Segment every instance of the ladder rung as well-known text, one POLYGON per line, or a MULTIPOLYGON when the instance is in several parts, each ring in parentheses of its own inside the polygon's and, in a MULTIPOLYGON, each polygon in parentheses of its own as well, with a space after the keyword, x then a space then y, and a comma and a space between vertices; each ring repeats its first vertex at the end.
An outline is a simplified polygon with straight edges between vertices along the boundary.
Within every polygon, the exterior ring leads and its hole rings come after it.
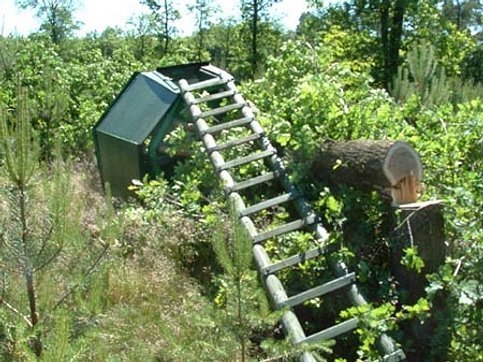
POLYGON ((255 177, 244 181, 238 182, 233 186, 230 188, 230 192, 234 192, 242 190, 246 188, 270 181, 276 178, 280 175, 280 173, 276 171, 272 172, 269 172, 260 176, 255 177))
POLYGON ((195 83, 188 85, 185 90, 189 92, 199 90, 216 86, 223 85, 227 84, 231 79, 219 78, 215 78, 211 79, 195 83))
POLYGON ((199 118, 205 118, 218 115, 229 112, 230 111, 239 109, 245 106, 245 104, 243 103, 236 103, 217 108, 212 109, 201 113, 198 117, 199 118))
POLYGON ((253 239, 253 243, 259 243, 271 238, 291 232, 312 224, 316 222, 318 218, 314 215, 311 215, 305 218, 293 221, 271 230, 257 234, 253 239))
POLYGON ((230 75, 230 74, 223 70, 217 67, 210 64, 203 66, 200 69, 210 74, 217 75, 215 76, 221 77, 225 76, 225 78, 230 75))
POLYGON ((239 214, 241 217, 250 215, 259 211, 290 201, 300 196, 300 194, 296 193, 287 193, 277 197, 255 204, 244 209, 239 211, 239 214))
POLYGON ((406 361, 406 357, 404 353, 401 349, 399 349, 387 355, 383 356, 380 360, 382 362, 393 362, 406 361))
POLYGON ((204 96, 194 100, 193 104, 197 104, 201 103, 208 102, 225 98, 232 96, 236 94, 236 90, 229 90, 221 92, 212 94, 204 96))
POLYGON ((261 269, 260 271, 262 275, 266 275, 274 273, 278 271, 297 264, 302 263, 306 261, 317 257, 327 252, 327 249, 323 247, 317 247, 308 251, 297 254, 277 262, 273 264, 261 269))
POLYGON ((265 158, 271 156, 275 154, 275 150, 266 150, 268 151, 264 151, 256 153, 243 157, 229 161, 225 163, 218 168, 218 171, 220 171, 248 163, 265 158))
POLYGON ((254 141, 262 137, 264 135, 260 134, 253 134, 246 137, 235 139, 232 140, 222 144, 216 145, 215 147, 208 149, 209 152, 216 151, 220 151, 229 148, 233 147, 250 142, 254 141))
POLYGON ((288 306, 293 307, 298 305, 310 299, 316 298, 349 285, 355 282, 356 278, 355 273, 353 272, 328 282, 322 285, 315 287, 291 297, 290 297, 282 303, 281 303, 276 307, 280 308, 288 306))
POLYGON ((215 125, 207 129, 204 133, 208 133, 210 134, 229 129, 233 128, 251 123, 254 119, 255 118, 249 117, 245 117, 238 119, 228 122, 215 125))
POLYGON ((354 317, 354 318, 350 319, 338 324, 316 333, 309 336, 304 339, 298 343, 316 343, 325 340, 334 338, 342 334, 350 331, 358 327, 358 318, 354 317))

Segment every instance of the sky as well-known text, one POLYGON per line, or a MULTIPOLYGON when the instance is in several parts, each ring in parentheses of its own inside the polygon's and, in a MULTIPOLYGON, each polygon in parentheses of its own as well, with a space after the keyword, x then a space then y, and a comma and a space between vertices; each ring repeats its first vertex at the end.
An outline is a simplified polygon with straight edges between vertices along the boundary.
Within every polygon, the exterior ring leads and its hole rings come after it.
MULTIPOLYGON (((75 13, 75 19, 83 23, 78 34, 81 36, 93 31, 101 32, 107 27, 113 27, 117 26, 126 29, 126 24, 131 17, 148 12, 147 7, 140 4, 140 0, 81 0, 81 5, 75 13)), ((31 10, 21 10, 15 4, 15 0, 0 0, 0 34, 5 35, 11 34, 26 35, 39 29, 39 24, 35 17, 35 12, 31 10)), ((282 0, 281 2, 273 5, 271 9, 272 16, 279 19, 287 29, 295 30, 300 16, 307 8, 306 0, 282 0)), ((193 0, 174 0, 178 3, 177 8, 182 14, 182 18, 177 25, 181 35, 190 35, 194 28, 194 19, 186 9, 187 2, 192 4, 193 0)), ((238 0, 212 0, 221 7, 220 16, 227 17, 240 15, 237 9, 238 0)))

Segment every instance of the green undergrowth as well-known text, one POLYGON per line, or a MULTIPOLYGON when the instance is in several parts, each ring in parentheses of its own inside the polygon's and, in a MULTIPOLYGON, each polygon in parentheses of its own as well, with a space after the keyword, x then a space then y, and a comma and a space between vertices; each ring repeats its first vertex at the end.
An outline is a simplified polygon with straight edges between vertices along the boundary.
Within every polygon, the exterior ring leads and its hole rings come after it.
MULTIPOLYGON (((64 235, 53 242, 66 246, 57 254, 53 247, 36 276, 39 323, 32 328, 23 270, 28 270, 17 247, 14 254, 5 251, 22 238, 17 185, 9 180, 4 148, 16 143, 3 136, 0 158, 0 256, 0 361, 178 361, 293 360, 298 352, 282 336, 281 328, 259 297, 260 284, 245 254, 242 273, 233 272, 240 249, 232 247, 236 239, 222 190, 195 134, 181 126, 167 137, 170 153, 185 152, 192 157, 179 164, 170 176, 141 180, 131 187, 135 196, 127 202, 115 200, 115 208, 100 186, 94 161, 66 158, 61 162, 55 150, 58 139, 69 156, 90 154, 93 145, 90 130, 134 71, 189 61, 189 48, 171 55, 142 62, 120 44, 99 48, 95 38, 78 39, 62 50, 34 35, 27 38, 1 37, 2 55, 0 99, 6 114, 15 114, 18 82, 31 92, 26 104, 41 147, 29 147, 34 138, 22 141, 22 150, 40 154, 26 165, 35 169, 26 191, 30 227, 25 234, 38 249, 58 231, 64 235), (96 262, 95 250, 106 247, 101 261, 96 262), (63 206, 72 211, 68 219, 62 217, 63 206), (228 249, 212 245, 221 240, 228 249), (241 316, 233 311, 246 308, 241 316), (39 355, 39 340, 44 350, 39 355)), ((408 335, 406 325, 424 327, 435 322, 433 333, 424 335, 424 353, 419 356, 425 361, 481 361, 482 280, 483 118, 481 86, 444 76, 448 59, 439 60, 429 46, 410 43, 390 92, 380 88, 371 76, 375 59, 359 52, 363 37, 335 27, 314 35, 311 44, 298 38, 284 42, 266 63, 262 78, 240 83, 241 92, 256 106, 257 117, 286 162, 291 179, 304 191, 329 232, 334 254, 358 274, 358 285, 371 304, 361 308, 351 308, 344 295, 307 302, 301 314, 305 330, 357 316, 361 319, 360 329, 320 347, 322 361, 333 350, 339 361, 376 358, 376 335, 386 331, 414 357, 416 340, 408 335), (389 139, 406 141, 416 149, 424 165, 424 200, 441 199, 444 203, 447 256, 444 265, 427 277, 426 294, 409 306, 390 271, 390 237, 394 227, 388 218, 389 203, 377 192, 365 193, 350 187, 329 187, 311 179, 311 163, 322 141, 356 139, 389 139)), ((281 271, 280 279, 296 292, 332 279, 325 256, 298 266, 298 278, 281 271)), ((276 261, 313 246, 313 237, 300 231, 266 243, 265 248, 276 261)), ((262 212, 257 227, 287 223, 291 209, 262 212)), ((405 247, 401 265, 417 272, 425 269, 417 248, 405 247)), ((280 186, 258 187, 244 195, 254 203, 276 195, 280 186)), ((238 179, 252 178, 264 167, 262 162, 238 168, 238 179)), ((239 157, 238 151, 229 150, 226 159, 239 157)), ((240 152, 246 154, 253 150, 244 147, 240 152)), ((25 162, 22 151, 16 159, 25 162)))

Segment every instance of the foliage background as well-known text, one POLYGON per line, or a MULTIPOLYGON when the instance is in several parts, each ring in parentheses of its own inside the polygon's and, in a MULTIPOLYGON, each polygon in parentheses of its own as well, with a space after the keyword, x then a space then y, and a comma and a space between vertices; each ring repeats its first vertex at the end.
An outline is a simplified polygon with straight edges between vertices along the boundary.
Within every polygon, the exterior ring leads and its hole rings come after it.
MULTIPOLYGON (((228 20, 200 25, 200 31, 189 37, 172 36, 167 46, 155 16, 136 20, 138 32, 110 29, 78 38, 72 35, 75 7, 53 27, 45 26, 29 36, 0 36, 0 102, 7 113, 15 112, 19 85, 27 90, 31 125, 39 136, 41 151, 35 181, 40 184, 49 182, 56 141, 62 143, 63 157, 75 165, 65 172, 71 175, 80 206, 79 233, 91 242, 97 238, 92 215, 103 206, 103 194, 95 173, 91 130, 134 71, 207 59, 235 74, 246 97, 256 105, 258 118, 287 161, 291 173, 324 216, 334 234, 342 237, 357 220, 357 233, 369 246, 348 245, 347 259, 368 297, 385 308, 382 319, 396 315, 391 306, 404 302, 392 284, 387 265, 387 233, 379 232, 385 225, 385 205, 376 194, 362 194, 351 188, 338 193, 311 182, 306 168, 322 140, 377 139, 399 139, 407 141, 418 151, 424 164, 425 199, 444 200, 448 254, 445 264, 433 275, 429 275, 426 299, 429 303, 443 297, 446 310, 437 333, 431 340, 432 352, 426 360, 468 361, 481 359, 481 297, 482 263, 483 137, 481 4, 476 1, 366 1, 347 1, 330 7, 313 0, 311 11, 302 16, 297 32, 287 32, 269 17, 259 17, 257 52, 252 48, 254 9, 245 3, 242 21, 228 20), (389 69, 381 32, 383 25, 377 15, 387 8, 391 17, 397 4, 404 3, 404 20, 397 57, 397 71, 387 77, 389 69), (368 251, 380 251, 368 259, 368 251), (60 28, 62 36, 54 36, 60 28)), ((38 293, 47 317, 40 329, 48 351, 61 350, 72 360, 136 360, 140 359, 217 360, 233 359, 238 333, 222 329, 224 309, 215 303, 219 290, 216 276, 222 275, 222 268, 213 262, 211 241, 220 209, 226 211, 220 190, 212 186, 212 170, 196 141, 189 145, 195 156, 177 167, 173 181, 161 178, 137 189, 138 199, 117 206, 115 220, 122 230, 109 249, 109 257, 60 312, 48 313, 45 289, 38 293)), ((29 360, 29 329, 3 306, 0 310, 2 358, 9 360, 29 360)), ((47 273, 44 289, 59 277, 67 284, 76 279, 60 264, 47 273)), ((5 207, 9 181, 2 170, 0 207, 5 207)), ((175 147, 186 147, 184 130, 171 135, 175 147)), ((254 347, 249 354, 254 359, 267 357, 268 352, 254 347)), ((353 349, 368 354, 364 335, 353 349)), ((405 336, 395 331, 398 341, 411 349, 405 336)), ((266 337, 277 335, 276 326, 261 333, 266 337)), ((196 2, 193 12, 202 10, 203 2, 196 2)), ((258 340, 260 331, 253 331, 252 342, 258 340)), ((296 247, 296 242, 288 241, 287 250, 296 247)), ((20 289, 14 298, 23 301, 20 289)), ((35 6, 35 2, 25 2, 24 6, 35 6)), ((214 11, 207 9, 208 20, 214 11)), ((55 358, 47 352, 44 359, 55 358)), ((3 153, 0 162, 4 171, 3 153)))

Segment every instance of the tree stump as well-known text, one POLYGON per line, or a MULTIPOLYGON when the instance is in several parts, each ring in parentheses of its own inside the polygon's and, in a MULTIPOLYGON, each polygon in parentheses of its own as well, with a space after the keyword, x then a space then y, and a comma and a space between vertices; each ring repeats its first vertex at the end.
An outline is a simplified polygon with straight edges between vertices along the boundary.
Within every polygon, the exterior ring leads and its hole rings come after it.
POLYGON ((433 201, 420 202, 402 205, 395 207, 396 221, 391 242, 392 272, 399 284, 407 293, 406 303, 414 303, 425 294, 424 290, 427 284, 425 275, 437 271, 438 267, 444 263, 446 254, 446 247, 444 237, 444 222, 442 212, 442 202, 438 200, 433 201), (418 254, 424 262, 424 266, 419 273, 413 270, 410 270, 401 264, 401 260, 404 256, 404 249, 411 247, 417 249, 418 254))
POLYGON ((391 196, 394 205, 415 202, 422 189, 422 164, 416 151, 406 142, 383 140, 355 140, 342 142, 328 141, 321 144, 311 166, 311 171, 313 179, 326 182, 332 185, 338 185, 342 184, 351 185, 363 190, 376 190, 391 196))
MULTIPOLYGON (((420 202, 402 205, 395 207, 395 225, 391 240, 391 270, 399 285, 398 289, 402 291, 402 303, 410 305, 416 303, 418 299, 425 296, 425 288, 427 284, 426 275, 437 271, 438 267, 444 263, 446 254, 446 246, 444 238, 444 222, 442 212, 442 202, 437 201, 420 202), (419 257, 424 261, 424 266, 420 272, 408 268, 401 263, 406 248, 415 248, 419 257)), ((434 299, 430 317, 422 323, 415 319, 406 321, 401 325, 402 330, 410 337, 413 343, 412 351, 407 354, 408 360, 419 362, 425 362, 431 348, 431 339, 439 327, 437 315, 445 314, 444 298, 440 295, 434 299)))
MULTIPOLYGON (((393 224, 390 235, 391 271, 398 283, 398 288, 401 292, 401 303, 406 304, 415 304, 419 298, 424 297, 427 284, 426 275, 434 272, 444 263, 446 252, 441 201, 416 202, 422 190, 422 166, 419 156, 413 148, 405 142, 384 140, 358 140, 342 142, 328 141, 321 144, 310 166, 311 178, 335 188, 348 185, 362 191, 371 191, 375 190, 392 198, 393 212, 388 214, 389 222, 393 224), (424 267, 418 272, 401 264, 404 259, 410 266, 412 262, 424 261, 424 267)), ((445 313, 441 302, 436 300, 433 304, 432 316, 422 324, 417 320, 409 320, 402 323, 401 327, 413 343, 413 349, 408 354, 408 361, 424 362, 431 345, 431 337, 438 327, 434 313, 445 313)))

